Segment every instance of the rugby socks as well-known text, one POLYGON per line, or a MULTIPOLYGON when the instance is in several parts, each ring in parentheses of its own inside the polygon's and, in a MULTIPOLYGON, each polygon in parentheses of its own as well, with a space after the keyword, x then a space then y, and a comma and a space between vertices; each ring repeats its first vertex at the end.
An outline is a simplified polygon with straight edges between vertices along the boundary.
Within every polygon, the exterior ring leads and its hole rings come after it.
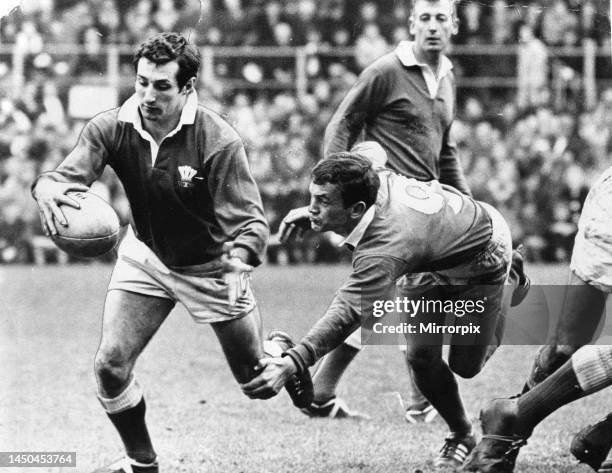
POLYGON ((152 444, 145 421, 146 404, 143 397, 137 405, 117 413, 106 413, 118 432, 124 444, 128 457, 139 463, 146 464, 153 464, 156 458, 156 454, 153 448, 152 444))
POLYGON ((446 422, 451 432, 459 436, 467 436, 471 434, 472 430, 472 426, 467 417, 459 391, 458 385, 454 376, 447 364, 441 359, 420 369, 413 367, 413 373, 417 386, 423 394, 446 422))
POLYGON ((142 388, 133 375, 124 390, 114 398, 107 398, 99 394, 98 398, 118 432, 124 444, 128 457, 136 462, 145 464, 154 463, 156 458, 156 454, 153 448, 145 421, 146 406, 142 388))
POLYGON ((359 352, 360 350, 345 343, 343 343, 322 359, 313 377, 314 391, 314 401, 320 403, 326 402, 335 397, 337 386, 343 374, 351 362, 359 352))
POLYGON ((559 408, 586 395, 579 383, 570 360, 563 365, 554 373, 545 380, 518 398, 517 411, 519 421, 517 427, 518 431, 517 434, 528 437, 536 426, 544 419, 559 408))
POLYGON ((576 351, 572 356, 572 365, 579 383, 585 393, 590 394, 600 390, 612 383, 612 347, 604 345, 592 345, 583 347, 576 351))
POLYGON ((544 345, 539 349, 534 361, 528 378, 523 387, 521 394, 524 394, 536 386, 547 378, 569 360, 570 356, 557 351, 555 346, 549 345, 544 345))

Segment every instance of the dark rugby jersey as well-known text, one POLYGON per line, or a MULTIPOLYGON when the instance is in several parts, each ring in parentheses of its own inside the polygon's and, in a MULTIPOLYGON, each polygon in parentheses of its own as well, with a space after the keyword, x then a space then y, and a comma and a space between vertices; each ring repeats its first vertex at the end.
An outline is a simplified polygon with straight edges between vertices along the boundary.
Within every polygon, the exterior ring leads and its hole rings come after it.
POLYGON ((303 362, 304 366, 310 366, 320 357, 341 343, 361 323, 363 298, 373 297, 381 300, 393 291, 397 280, 406 274, 431 271, 432 266, 441 271, 466 263, 484 250, 492 237, 492 223, 488 213, 479 202, 451 187, 443 186, 436 181, 424 183, 387 171, 379 173, 381 184, 376 204, 370 208, 343 244, 353 248, 352 260, 353 270, 347 281, 337 292, 331 304, 324 315, 293 350, 303 362))
POLYGON ((58 180, 89 185, 99 177, 107 164, 113 169, 122 183, 129 201, 137 237, 143 242, 169 267, 177 268, 210 262, 221 254, 223 243, 230 241, 251 251, 251 263, 258 264, 264 251, 269 233, 258 189, 250 172, 244 147, 240 137, 221 117, 197 103, 197 96, 192 93, 185 107, 193 107, 192 117, 185 122, 182 117, 181 126, 162 140, 153 165, 151 143, 140 134, 135 125, 141 123, 124 112, 129 107, 137 114, 134 96, 121 107, 101 113, 88 122, 82 131, 75 147, 56 170, 42 175, 58 180))
POLYGON ((336 110, 326 130, 324 142, 324 157, 334 152, 347 151, 355 144, 363 130, 363 140, 379 142, 388 155, 388 168, 421 181, 439 180, 443 183, 450 185, 469 195, 470 193, 457 157, 456 148, 449 138, 449 133, 455 112, 455 87, 453 74, 449 69, 441 79, 435 98, 431 97, 420 66, 405 58, 398 57, 403 53, 407 56, 411 53, 412 43, 405 42, 399 45, 396 51, 387 54, 366 68, 336 110))

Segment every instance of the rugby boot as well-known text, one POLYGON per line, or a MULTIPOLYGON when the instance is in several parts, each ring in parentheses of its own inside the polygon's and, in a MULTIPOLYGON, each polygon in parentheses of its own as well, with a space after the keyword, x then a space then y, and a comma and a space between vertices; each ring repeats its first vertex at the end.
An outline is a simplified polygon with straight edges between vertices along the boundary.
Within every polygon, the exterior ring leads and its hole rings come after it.
POLYGON ((405 412, 404 417, 407 422, 412 424, 423 423, 429 423, 434 420, 438 413, 436 409, 426 400, 407 406, 405 412))
POLYGON ((439 470, 449 471, 457 471, 463 464, 469 454, 477 443, 474 436, 471 432, 467 434, 450 433, 445 439, 445 441, 437 457, 434 461, 434 467, 439 470))
POLYGON ((612 414, 609 414, 607 417, 596 423, 588 426, 584 428, 575 435, 571 443, 570 452, 577 460, 588 465, 594 470, 599 472, 606 471, 612 471, 612 466, 609 460, 605 466, 603 464, 612 447, 612 414))
POLYGON ((480 418, 483 435, 481 440, 468 457, 461 471, 467 472, 490 473, 513 473, 516 461, 520 448, 528 443, 526 437, 516 434, 517 420, 517 398, 506 398, 493 400, 480 414, 480 418))
POLYGON ((329 418, 342 419, 349 418, 357 420, 369 420, 370 416, 356 411, 350 410, 344 400, 335 396, 324 402, 313 401, 309 406, 301 409, 301 412, 310 417, 329 418))
POLYGON ((107 466, 94 470, 93 473, 159 473, 159 466, 156 460, 153 464, 142 464, 127 457, 118 460, 107 466))

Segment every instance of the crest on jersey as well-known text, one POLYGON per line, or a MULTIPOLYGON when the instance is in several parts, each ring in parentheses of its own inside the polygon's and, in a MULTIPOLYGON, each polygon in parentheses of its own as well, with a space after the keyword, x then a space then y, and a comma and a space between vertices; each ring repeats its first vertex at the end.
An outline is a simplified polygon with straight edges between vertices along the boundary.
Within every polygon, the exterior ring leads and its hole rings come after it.
POLYGON ((178 170, 180 178, 179 186, 186 188, 191 188, 194 186, 193 181, 194 178, 197 173, 197 170, 189 166, 178 166, 178 170))

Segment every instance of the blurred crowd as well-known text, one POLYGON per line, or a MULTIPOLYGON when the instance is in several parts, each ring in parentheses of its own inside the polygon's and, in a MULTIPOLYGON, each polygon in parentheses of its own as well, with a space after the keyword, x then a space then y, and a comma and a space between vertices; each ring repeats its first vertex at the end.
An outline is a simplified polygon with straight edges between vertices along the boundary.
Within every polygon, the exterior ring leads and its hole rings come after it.
MULTIPOLYGON (((11 44, 29 58, 31 70, 17 97, 0 96, 0 262, 41 262, 48 258, 63 258, 42 235, 36 206, 30 195, 30 184, 39 172, 53 168, 72 148, 84 123, 68 114, 67 91, 82 70, 103 72, 106 68, 99 56, 101 44, 112 42, 134 44, 154 31, 194 29, 190 37, 202 45, 305 45, 355 46, 358 69, 386 51, 391 45, 407 37, 408 1, 392 0, 358 2, 359 8, 348 8, 349 0, 193 0, 100 0, 26 0, 21 11, 2 20, 0 44, 11 44), (84 44, 84 52, 66 65, 63 74, 49 70, 41 56, 43 45, 55 43, 84 44)), ((580 95, 568 96, 562 104, 554 103, 548 83, 537 101, 490 101, 486 96, 461 94, 453 135, 474 196, 498 207, 509 221, 515 240, 525 243, 531 260, 564 261, 570 254, 578 216, 591 181, 612 162, 612 90, 603 90, 594 110, 582 110, 580 95)), ((245 140, 253 174, 261 188, 266 214, 274 233, 287 210, 306 204, 310 168, 320 159, 323 132, 334 109, 356 78, 356 71, 333 62, 323 76, 314 75, 307 94, 298 96, 294 91, 225 91, 212 87, 199 89, 200 101, 225 116, 245 140)), ((460 2, 461 33, 456 42, 464 44, 515 44, 525 25, 549 45, 576 45, 586 36, 601 44, 609 41, 607 20, 596 0, 478 1, 469 0, 460 2)), ((345 257, 334 245, 333 238, 310 235, 305 241, 280 246, 273 239, 269 252, 270 262, 335 261, 345 257)), ((107 171, 95 189, 113 203, 124 222, 128 222, 129 210, 124 194, 111 172, 107 171)), ((10 77, 0 66, 0 86, 10 77)))
MULTIPOLYGON (((462 164, 475 197, 495 205, 509 221, 515 240, 525 242, 532 260, 564 261, 571 252, 578 217, 590 183, 611 162, 612 144, 612 90, 605 90, 595 111, 579 113, 554 112, 546 105, 521 111, 511 102, 491 116, 482 102, 473 96, 466 100, 452 129, 462 164)), ((224 115, 244 139, 253 173, 260 187, 267 217, 274 233, 287 210, 307 203, 309 172, 320 157, 323 131, 336 105, 346 91, 347 84, 322 81, 312 92, 301 99, 290 93, 251 96, 241 93, 235 94, 230 101, 218 99, 203 90, 199 93, 201 101, 224 115)), ((40 235, 37 210, 28 189, 37 173, 54 167, 73 146, 84 122, 68 120, 61 102, 48 89, 39 96, 39 107, 35 111, 4 97, 0 104, 0 260, 25 262, 34 259, 32 239, 40 235)), ((270 251, 270 261, 287 262, 334 260, 342 257, 331 241, 325 238, 282 247, 272 244, 270 251)), ((109 171, 95 189, 111 200, 125 222, 128 218, 129 210, 120 186, 109 171)))
MULTIPOLYGON (((156 31, 183 31, 189 28, 194 41, 201 45, 247 46, 264 45, 297 46, 309 44, 337 46, 368 44, 370 49, 384 49, 408 37, 409 0, 122 0, 23 0, 20 14, 3 19, 0 38, 3 43, 16 43, 24 47, 39 48, 41 43, 85 44, 98 41, 131 44, 156 31)), ((539 32, 544 42, 550 45, 577 45, 582 38, 590 37, 599 42, 607 41, 606 29, 608 4, 602 0, 493 0, 485 2, 476 0, 460 0, 457 7, 462 28, 456 42, 460 44, 514 44, 518 39, 519 23, 526 23, 539 32)))
MULTIPOLYGON (((102 72, 107 67, 100 54, 105 44, 135 44, 154 32, 175 30, 188 33, 191 40, 202 46, 269 46, 282 47, 305 46, 310 52, 355 47, 355 56, 343 60, 353 71, 358 71, 401 41, 409 38, 408 20, 410 0, 120 0, 24 0, 20 11, 0 21, 0 44, 11 44, 34 61, 45 45, 63 44, 82 45, 84 53, 60 66, 73 75, 102 72)), ((603 0, 460 0, 457 7, 461 28, 454 42, 460 45, 516 45, 521 38, 521 27, 527 27, 548 46, 580 46, 584 38, 590 38, 600 45, 609 44, 608 4, 603 0)), ((256 60, 244 74, 255 82, 259 76, 282 81, 290 70, 292 61, 290 57, 286 60, 256 60)), ((217 76, 228 76, 245 61, 243 57, 237 61, 226 60, 216 68, 217 76)), ((327 65, 314 62, 310 66, 318 73, 324 73, 327 65)), ((40 63, 49 62, 49 57, 38 57, 40 63)), ((485 69, 496 64, 483 64, 485 69)))

